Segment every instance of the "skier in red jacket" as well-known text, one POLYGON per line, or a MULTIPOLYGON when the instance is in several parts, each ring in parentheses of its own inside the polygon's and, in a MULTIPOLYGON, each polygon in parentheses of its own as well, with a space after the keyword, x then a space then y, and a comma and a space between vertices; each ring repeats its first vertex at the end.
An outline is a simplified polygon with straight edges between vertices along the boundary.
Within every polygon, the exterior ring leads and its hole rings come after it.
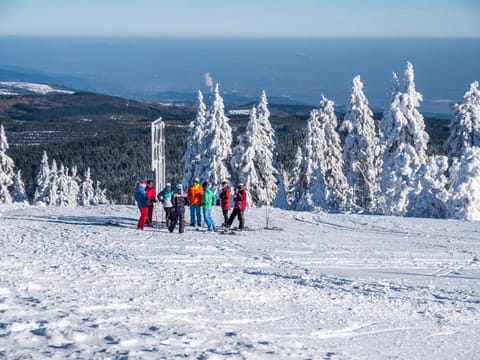
POLYGON ((246 208, 247 204, 247 196, 246 191, 244 185, 240 183, 237 185, 234 200, 234 209, 228 220, 225 225, 228 229, 231 226, 236 216, 238 216, 239 222, 239 229, 242 230, 245 228, 245 221, 244 212, 246 208))
POLYGON ((222 181, 221 186, 222 186, 221 191, 219 198, 220 198, 220 203, 222 211, 224 218, 224 224, 226 224, 228 220, 228 213, 231 208, 231 189, 227 181, 222 181))
POLYGON ((154 204, 156 201, 156 191, 153 184, 153 180, 148 180, 146 186, 145 190, 147 202, 147 209, 148 213, 147 217, 146 222, 148 226, 153 227, 153 216, 154 204))

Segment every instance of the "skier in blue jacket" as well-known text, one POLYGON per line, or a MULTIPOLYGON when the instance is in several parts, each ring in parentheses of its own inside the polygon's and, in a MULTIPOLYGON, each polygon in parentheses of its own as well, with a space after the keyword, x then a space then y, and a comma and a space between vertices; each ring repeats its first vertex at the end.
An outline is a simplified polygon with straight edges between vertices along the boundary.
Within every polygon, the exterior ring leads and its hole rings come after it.
POLYGON ((147 199, 145 190, 146 186, 146 181, 140 181, 137 187, 134 195, 135 199, 136 202, 140 212, 140 216, 137 225, 137 229, 142 230, 144 229, 145 222, 148 216, 147 199))

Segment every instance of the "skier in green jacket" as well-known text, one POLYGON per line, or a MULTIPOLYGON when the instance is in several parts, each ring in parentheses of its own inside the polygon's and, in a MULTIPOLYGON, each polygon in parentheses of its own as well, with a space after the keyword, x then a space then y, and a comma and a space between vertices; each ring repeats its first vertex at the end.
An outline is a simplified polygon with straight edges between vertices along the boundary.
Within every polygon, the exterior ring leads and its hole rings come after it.
POLYGON ((205 182, 202 184, 204 192, 202 199, 203 216, 208 228, 208 231, 215 231, 215 225, 211 215, 211 211, 212 207, 216 202, 216 197, 214 193, 211 189, 211 185, 209 182, 205 182))

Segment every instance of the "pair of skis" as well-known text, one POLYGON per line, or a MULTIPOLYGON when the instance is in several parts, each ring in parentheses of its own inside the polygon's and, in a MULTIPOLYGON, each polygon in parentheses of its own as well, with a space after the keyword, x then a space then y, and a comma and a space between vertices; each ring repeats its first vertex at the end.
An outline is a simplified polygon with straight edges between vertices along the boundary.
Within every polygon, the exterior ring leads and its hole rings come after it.
MULTIPOLYGON (((224 227, 219 227, 214 231, 209 231, 206 229, 198 228, 198 227, 194 230, 205 233, 210 233, 222 235, 238 235, 250 231, 256 231, 248 227, 243 228, 245 229, 240 229, 237 227, 230 228, 224 227)), ((108 226, 112 226, 125 228, 132 229, 137 229, 136 225, 124 223, 116 221, 111 220, 104 223, 108 226)), ((159 231, 162 229, 168 229, 165 223, 157 223, 157 226, 145 226, 143 230, 150 231, 159 231)), ((281 228, 273 227, 264 229, 270 230, 274 230, 281 231, 281 228)), ((189 227, 185 223, 185 228, 189 227)))
MULTIPOLYGON (((112 226, 126 228, 133 229, 137 229, 137 226, 132 224, 124 223, 116 221, 111 220, 104 223, 108 226, 112 226)), ((152 231, 158 231, 161 229, 168 229, 168 227, 163 223, 159 223, 162 225, 158 226, 159 225, 155 226, 146 225, 143 229, 143 230, 152 231)))

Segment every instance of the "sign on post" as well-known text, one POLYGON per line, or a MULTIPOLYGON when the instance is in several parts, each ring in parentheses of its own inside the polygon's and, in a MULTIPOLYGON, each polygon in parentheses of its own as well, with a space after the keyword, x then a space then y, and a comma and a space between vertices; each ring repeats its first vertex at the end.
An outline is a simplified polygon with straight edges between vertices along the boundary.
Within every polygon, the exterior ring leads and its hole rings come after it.
POLYGON ((155 185, 157 192, 162 190, 165 185, 165 124, 160 116, 156 121, 152 122, 151 127, 151 138, 152 160, 152 170, 155 174, 155 185))

